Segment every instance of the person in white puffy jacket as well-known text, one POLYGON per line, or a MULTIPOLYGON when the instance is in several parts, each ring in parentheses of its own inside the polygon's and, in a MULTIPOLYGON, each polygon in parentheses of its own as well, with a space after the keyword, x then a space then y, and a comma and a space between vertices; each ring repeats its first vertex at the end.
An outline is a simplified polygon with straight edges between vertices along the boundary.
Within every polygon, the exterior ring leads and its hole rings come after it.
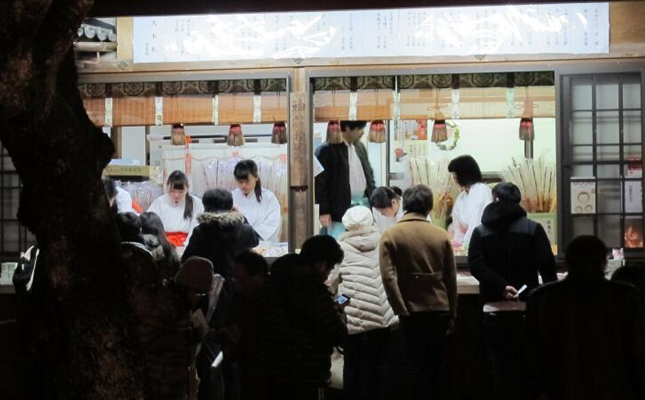
POLYGON ((389 304, 383 286, 379 265, 379 249, 380 235, 378 227, 374 225, 373 214, 368 207, 356 206, 349 209, 341 220, 347 231, 339 237, 339 242, 344 252, 344 261, 332 271, 329 281, 332 287, 337 287, 337 294, 347 296, 351 299, 345 310, 349 335, 344 347, 344 367, 343 372, 344 398, 348 400, 371 399, 389 399, 391 382, 389 368, 390 354, 389 350, 390 336, 389 327, 398 323, 398 319, 389 304))

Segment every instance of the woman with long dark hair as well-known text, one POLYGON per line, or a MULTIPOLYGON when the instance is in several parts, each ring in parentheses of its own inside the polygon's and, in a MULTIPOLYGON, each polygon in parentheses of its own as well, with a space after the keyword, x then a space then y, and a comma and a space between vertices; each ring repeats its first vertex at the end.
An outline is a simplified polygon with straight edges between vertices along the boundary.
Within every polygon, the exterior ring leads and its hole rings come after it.
POLYGON ((144 243, 151 251, 158 266, 163 279, 167 279, 172 277, 178 272, 181 262, 174 245, 169 242, 165 234, 163 223, 158 215, 152 212, 144 212, 139 216, 141 223, 141 231, 144 243))
POLYGON ((278 242, 278 236, 281 224, 281 206, 276 196, 269 190, 262 188, 257 165, 253 160, 247 159, 237 163, 234 170, 234 174, 238 188, 232 192, 235 207, 245 216, 248 222, 263 241, 278 242))
POLYGON ((148 212, 153 212, 159 216, 163 224, 168 241, 177 247, 182 247, 187 244, 187 240, 195 226, 197 226, 197 216, 204 211, 202 203, 199 198, 188 193, 189 189, 188 177, 183 172, 176 170, 171 173, 167 180, 167 188, 168 192, 155 200, 148 209, 148 212))

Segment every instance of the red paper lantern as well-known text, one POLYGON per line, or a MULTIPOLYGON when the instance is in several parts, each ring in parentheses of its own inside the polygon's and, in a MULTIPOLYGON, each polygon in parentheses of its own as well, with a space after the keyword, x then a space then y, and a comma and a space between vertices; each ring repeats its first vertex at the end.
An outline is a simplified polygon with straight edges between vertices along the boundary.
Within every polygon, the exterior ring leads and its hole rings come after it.
POLYGON ((271 142, 275 144, 284 144, 288 142, 286 123, 284 122, 275 122, 273 127, 272 134, 271 142))
POLYGON ((237 147, 241 146, 245 144, 245 139, 243 134, 242 129, 240 124, 232 124, 230 126, 227 141, 227 145, 237 147))
POLYGON ((342 142, 340 123, 338 120, 332 120, 328 122, 326 138, 326 142, 330 144, 337 144, 342 142))

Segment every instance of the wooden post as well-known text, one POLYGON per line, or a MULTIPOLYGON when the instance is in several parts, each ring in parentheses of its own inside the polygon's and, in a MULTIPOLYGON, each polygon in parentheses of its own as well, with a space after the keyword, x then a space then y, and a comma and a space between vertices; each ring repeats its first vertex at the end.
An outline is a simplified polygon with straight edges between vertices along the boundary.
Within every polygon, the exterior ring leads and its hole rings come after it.
POLYGON ((313 184, 311 175, 312 165, 311 161, 312 153, 311 143, 312 139, 311 130, 312 123, 311 114, 311 105, 309 88, 304 67, 294 69, 292 90, 290 94, 290 117, 289 163, 290 179, 289 206, 291 211, 289 220, 290 230, 289 244, 291 251, 300 248, 303 242, 313 234, 313 184))

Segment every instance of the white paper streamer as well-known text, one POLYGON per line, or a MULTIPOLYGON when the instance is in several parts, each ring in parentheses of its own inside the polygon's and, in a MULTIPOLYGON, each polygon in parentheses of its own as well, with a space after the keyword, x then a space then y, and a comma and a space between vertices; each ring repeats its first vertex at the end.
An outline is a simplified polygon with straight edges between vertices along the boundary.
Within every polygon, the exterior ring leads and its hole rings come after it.
POLYGON ((358 92, 352 92, 354 91, 350 92, 349 103, 349 111, 348 120, 353 121, 355 121, 357 118, 358 96, 358 92))
POLYGON ((212 101, 212 120, 214 125, 219 125, 219 95, 216 94, 213 98, 212 101))
POLYGON ((155 126, 159 126, 163 125, 163 97, 155 97, 155 126))
POLYGON ((506 113, 506 118, 514 118, 515 112, 515 103, 514 99, 515 95, 515 89, 513 88, 507 88, 506 91, 506 104, 507 108, 506 113))
POLYGON ((104 126, 107 127, 112 127, 113 125, 113 99, 111 98, 105 98, 105 107, 104 126))
POLYGON ((393 101, 394 101, 392 114, 394 131, 395 138, 398 137, 400 126, 400 93, 396 87, 393 93, 393 101))
POLYGON ((256 93, 253 97, 253 122, 256 123, 260 123, 262 120, 262 110, 261 108, 262 104, 262 100, 261 95, 257 94, 256 93))
POLYGON ((456 120, 460 118, 460 90, 458 89, 453 89, 451 93, 452 105, 452 120, 456 120))

